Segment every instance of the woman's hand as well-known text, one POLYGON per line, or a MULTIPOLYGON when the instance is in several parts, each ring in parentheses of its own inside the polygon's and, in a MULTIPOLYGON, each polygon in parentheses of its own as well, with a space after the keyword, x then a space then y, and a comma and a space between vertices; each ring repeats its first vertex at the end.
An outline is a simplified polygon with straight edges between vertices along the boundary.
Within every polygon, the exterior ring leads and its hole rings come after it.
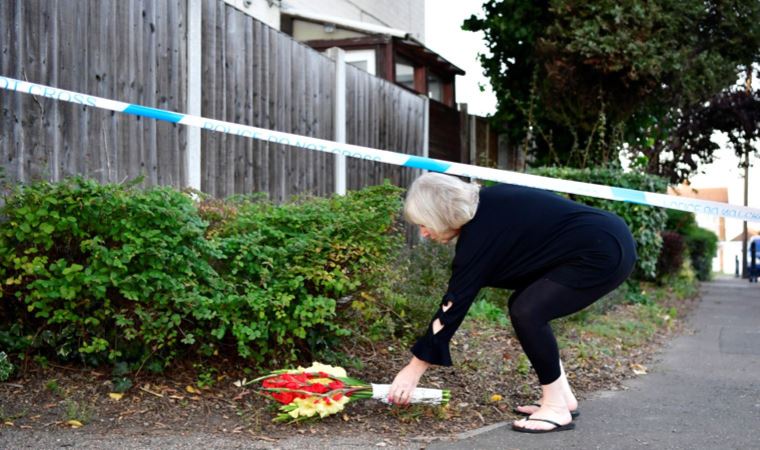
POLYGON ((417 358, 413 357, 409 364, 402 369, 396 376, 389 390, 388 400, 392 403, 400 405, 405 405, 409 403, 412 393, 416 387, 420 378, 431 364, 417 358))

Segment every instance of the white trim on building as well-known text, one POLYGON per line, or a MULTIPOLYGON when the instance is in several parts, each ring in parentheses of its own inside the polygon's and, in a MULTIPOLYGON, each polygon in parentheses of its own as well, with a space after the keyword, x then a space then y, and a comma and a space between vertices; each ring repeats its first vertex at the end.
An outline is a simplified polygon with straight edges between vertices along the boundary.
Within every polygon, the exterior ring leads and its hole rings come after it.
POLYGON ((275 29, 280 30, 281 4, 281 0, 224 0, 225 3, 235 8, 275 29))
POLYGON ((405 39, 411 38, 410 34, 403 30, 342 18, 325 14, 320 14, 309 11, 283 6, 281 12, 295 18, 322 23, 330 23, 342 28, 361 32, 363 33, 388 35, 405 39))

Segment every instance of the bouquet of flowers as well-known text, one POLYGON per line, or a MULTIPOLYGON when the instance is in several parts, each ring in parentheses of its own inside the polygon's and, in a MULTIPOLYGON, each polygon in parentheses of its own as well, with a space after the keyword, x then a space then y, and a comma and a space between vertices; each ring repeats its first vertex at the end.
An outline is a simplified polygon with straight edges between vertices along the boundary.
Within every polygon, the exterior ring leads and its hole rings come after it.
MULTIPOLYGON (((241 387, 259 383, 258 392, 281 403, 280 414, 273 420, 279 422, 304 420, 318 416, 322 418, 342 411, 347 403, 362 399, 376 399, 387 403, 390 385, 369 384, 347 376, 345 369, 315 362, 308 368, 300 367, 290 370, 278 370, 253 380, 248 381, 244 380, 236 382, 235 385, 241 387)), ((450 390, 416 388, 411 397, 411 402, 444 405, 450 400, 450 390)))

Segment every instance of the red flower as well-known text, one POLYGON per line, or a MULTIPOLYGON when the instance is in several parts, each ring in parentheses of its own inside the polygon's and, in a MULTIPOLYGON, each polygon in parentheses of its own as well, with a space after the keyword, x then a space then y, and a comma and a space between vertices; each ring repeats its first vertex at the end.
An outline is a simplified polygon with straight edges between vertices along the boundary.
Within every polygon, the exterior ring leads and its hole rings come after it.
POLYGON ((345 384, 338 380, 335 380, 328 384, 329 389, 332 390, 341 389, 345 387, 345 384))

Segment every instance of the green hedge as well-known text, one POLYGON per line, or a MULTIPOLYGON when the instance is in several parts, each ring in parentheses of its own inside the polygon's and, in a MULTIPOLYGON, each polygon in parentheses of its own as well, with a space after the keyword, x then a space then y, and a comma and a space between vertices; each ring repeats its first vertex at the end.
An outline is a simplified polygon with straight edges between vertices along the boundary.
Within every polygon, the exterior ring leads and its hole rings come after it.
POLYGON ((2 330, 15 347, 33 347, 38 351, 54 353, 60 359, 81 358, 93 364, 103 360, 135 359, 152 354, 161 357, 172 357, 180 343, 193 344, 199 306, 219 299, 224 291, 221 280, 208 261, 222 255, 204 237, 205 227, 189 197, 165 187, 141 191, 118 185, 103 185, 83 179, 71 179, 58 184, 44 182, 17 188, 2 210, 3 222, 0 226, 0 254, 3 304, 1 308, 2 330))
POLYGON ((684 240, 685 248, 697 277, 701 281, 705 281, 711 279, 712 269, 712 260, 716 253, 718 244, 718 236, 713 232, 707 229, 699 227, 696 223, 695 214, 684 211, 668 210, 667 229, 680 234, 684 240))
MULTIPOLYGON (((664 229, 667 215, 664 209, 625 202, 605 200, 586 196, 570 196, 571 198, 585 204, 610 211, 622 217, 628 225, 637 243, 637 251, 639 258, 634 276, 639 278, 652 279, 656 278, 657 263, 662 243, 661 232, 664 229)), ((616 169, 601 168, 587 169, 579 169, 559 167, 548 167, 531 169, 530 173, 550 177, 646 191, 665 193, 667 188, 667 183, 663 178, 641 173, 623 172, 616 169)))
POLYGON ((658 281, 662 281, 672 276, 677 274, 682 270, 686 253, 686 246, 684 238, 677 232, 669 230, 662 231, 663 243, 658 261, 657 270, 658 281))
POLYGON ((181 353, 202 354, 231 353, 262 362, 276 355, 290 359, 346 332, 334 320, 337 300, 366 283, 372 268, 386 263, 392 247, 402 241, 393 228, 400 206, 400 189, 387 185, 329 199, 305 199, 282 206, 242 199, 204 210, 214 227, 209 229, 192 197, 169 188, 137 189, 121 185, 104 185, 78 178, 55 184, 44 182, 15 188, 0 212, 0 297, 0 347, 14 353, 26 352, 91 363, 125 361, 160 369, 181 353))
POLYGON ((293 358, 297 349, 310 350, 330 344, 334 338, 349 333, 336 320, 336 301, 346 298, 370 285, 379 268, 388 265, 404 239, 396 226, 401 206, 401 190, 388 184, 348 194, 344 197, 302 199, 294 203, 279 206, 266 202, 245 202, 238 204, 235 217, 219 225, 215 240, 225 257, 219 264, 219 271, 234 289, 218 319, 218 327, 212 331, 219 339, 228 334, 234 337, 241 355, 255 358, 290 350, 293 358))

